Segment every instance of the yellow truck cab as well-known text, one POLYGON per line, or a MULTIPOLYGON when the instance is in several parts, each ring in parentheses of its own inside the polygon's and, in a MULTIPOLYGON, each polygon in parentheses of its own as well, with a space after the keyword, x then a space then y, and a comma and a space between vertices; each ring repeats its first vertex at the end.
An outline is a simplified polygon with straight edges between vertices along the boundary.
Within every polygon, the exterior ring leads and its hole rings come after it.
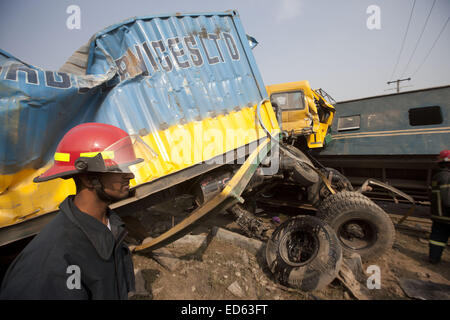
POLYGON ((336 102, 325 92, 321 89, 313 90, 308 81, 293 82, 270 85, 266 87, 270 100, 279 119, 278 120, 283 131, 287 132, 290 137, 295 139, 301 136, 305 136, 308 148, 319 148, 324 146, 328 130, 332 123, 335 110, 334 106, 331 104, 336 102))

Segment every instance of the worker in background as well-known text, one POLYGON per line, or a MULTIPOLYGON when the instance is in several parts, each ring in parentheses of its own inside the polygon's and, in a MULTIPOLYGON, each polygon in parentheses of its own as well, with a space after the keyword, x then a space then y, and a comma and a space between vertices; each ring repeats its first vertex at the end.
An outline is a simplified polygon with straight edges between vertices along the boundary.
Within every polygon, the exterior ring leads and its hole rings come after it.
POLYGON ((434 264, 440 262, 443 251, 445 249, 450 233, 450 150, 444 150, 439 153, 438 162, 440 169, 438 173, 432 177, 431 210, 431 219, 433 220, 432 229, 429 242, 429 261, 434 264))
POLYGON ((57 215, 29 244, 12 263, 6 274, 0 290, 0 299, 127 299, 129 292, 134 291, 135 281, 133 264, 130 251, 123 241, 126 235, 124 225, 119 216, 109 209, 109 204, 130 196, 129 181, 135 177, 129 168, 144 160, 136 157, 135 150, 136 141, 123 130, 110 125, 97 123, 85 123, 72 128, 61 140, 56 150, 53 167, 34 179, 36 183, 58 178, 74 178, 77 194, 68 196, 60 205, 57 215))

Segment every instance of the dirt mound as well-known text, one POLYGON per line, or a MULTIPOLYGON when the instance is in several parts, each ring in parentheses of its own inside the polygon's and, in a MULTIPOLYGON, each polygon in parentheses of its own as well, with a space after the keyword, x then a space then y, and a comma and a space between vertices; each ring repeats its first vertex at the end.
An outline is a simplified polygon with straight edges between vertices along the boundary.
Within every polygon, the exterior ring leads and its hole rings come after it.
MULTIPOLYGON (((201 239, 206 239, 200 245, 187 242, 167 245, 162 255, 172 261, 164 266, 154 260, 150 254, 134 254, 133 258, 136 270, 140 273, 137 278, 141 293, 132 299, 146 299, 165 300, 169 299, 218 300, 228 299, 235 300, 287 300, 326 299, 350 300, 355 298, 351 291, 341 282, 336 279, 325 289, 308 293, 284 287, 275 282, 266 265, 263 253, 245 249, 241 245, 215 237, 207 237, 203 234, 201 239)), ((369 266, 374 265, 378 266, 380 270, 380 289, 367 290, 369 299, 410 299, 401 287, 399 279, 404 278, 421 280, 450 285, 450 255, 448 251, 444 252, 443 261, 438 265, 432 265, 427 262, 428 244, 426 240, 397 232, 395 244, 388 252, 376 261, 363 262, 362 268, 365 272, 369 266)), ((368 285, 363 281, 373 275, 367 272, 366 279, 360 279, 360 286, 368 285)))

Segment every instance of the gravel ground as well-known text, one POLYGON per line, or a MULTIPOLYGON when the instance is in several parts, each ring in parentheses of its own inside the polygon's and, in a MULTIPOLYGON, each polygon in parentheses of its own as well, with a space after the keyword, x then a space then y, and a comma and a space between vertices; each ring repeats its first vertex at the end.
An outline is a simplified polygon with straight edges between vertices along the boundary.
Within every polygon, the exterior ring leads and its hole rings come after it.
MULTIPOLYGON (((214 237, 201 246, 190 244, 171 244, 165 247, 165 255, 171 256, 170 263, 164 267, 153 259, 150 255, 134 254, 133 258, 138 275, 138 285, 141 289, 141 294, 134 296, 133 299, 176 300, 188 299, 199 300, 304 300, 319 299, 348 300, 356 299, 344 284, 336 279, 329 286, 322 290, 310 292, 304 292, 279 285, 273 278, 267 267, 262 253, 254 254, 232 243, 214 237)), ((381 289, 367 290, 369 299, 410 299, 401 288, 399 278, 406 278, 450 285, 450 253, 446 250, 443 256, 443 261, 438 265, 432 265, 427 262, 428 244, 426 239, 404 234, 397 231, 395 244, 385 255, 375 261, 363 262, 363 270, 367 270, 370 265, 378 265, 381 271, 381 289)), ((235 231, 239 231, 232 221, 226 226, 221 220, 223 227, 235 231)))

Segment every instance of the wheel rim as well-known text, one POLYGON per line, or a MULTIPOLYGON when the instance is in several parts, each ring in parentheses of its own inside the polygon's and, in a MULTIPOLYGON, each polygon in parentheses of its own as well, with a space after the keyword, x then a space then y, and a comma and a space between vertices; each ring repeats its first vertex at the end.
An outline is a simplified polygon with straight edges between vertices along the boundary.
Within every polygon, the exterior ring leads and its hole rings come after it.
POLYGON ((352 219, 342 224, 338 229, 337 235, 342 245, 349 249, 356 250, 360 250, 368 248, 372 246, 376 242, 377 238, 376 233, 376 229, 374 225, 363 220, 357 219, 352 219))
POLYGON ((270 191, 268 191, 266 192, 265 193, 263 192, 259 194, 264 198, 272 198, 274 196, 274 192, 270 191))
POLYGON ((319 241, 317 237, 314 233, 302 231, 287 232, 282 238, 279 245, 279 252, 281 257, 285 263, 291 266, 300 266, 308 264, 312 260, 314 259, 318 252, 319 248, 319 241))

